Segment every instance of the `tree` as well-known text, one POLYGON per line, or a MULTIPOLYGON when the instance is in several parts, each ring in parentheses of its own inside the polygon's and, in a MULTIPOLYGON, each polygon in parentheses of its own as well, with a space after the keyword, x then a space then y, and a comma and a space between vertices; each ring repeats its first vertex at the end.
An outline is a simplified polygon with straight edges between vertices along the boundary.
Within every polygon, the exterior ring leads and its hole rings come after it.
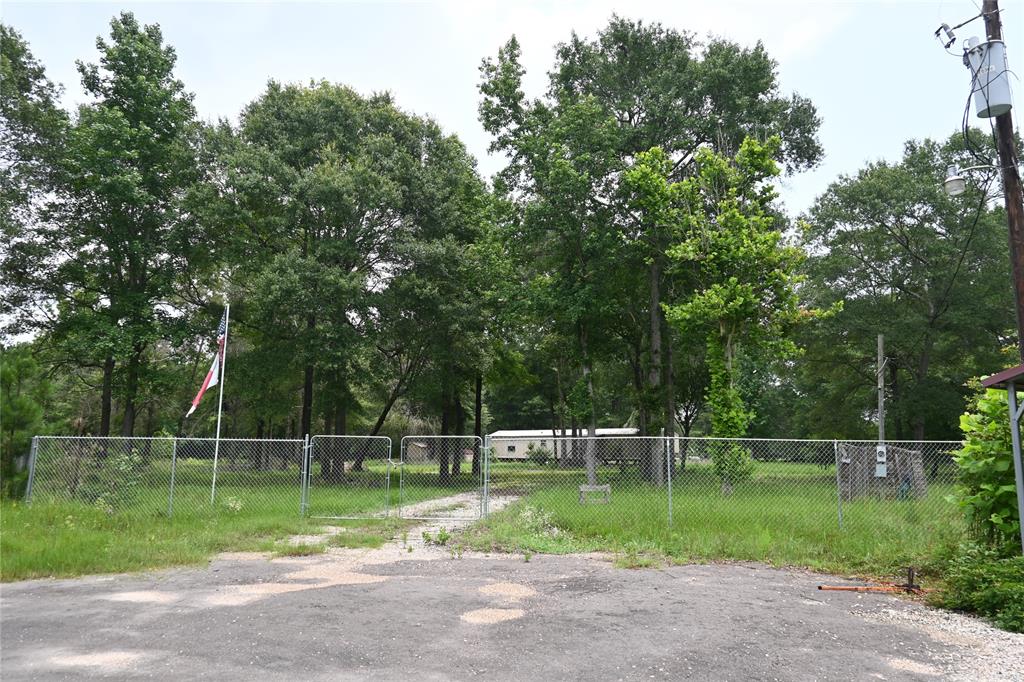
MULTIPOLYGON (((795 354, 795 347, 787 335, 788 328, 808 313, 798 306, 796 271, 804 254, 797 248, 785 244, 769 209, 776 195, 769 181, 779 172, 773 160, 779 140, 775 137, 763 144, 747 138, 732 161, 707 149, 697 153, 697 176, 665 188, 655 196, 679 195, 683 219, 682 239, 668 249, 668 255, 696 284, 692 294, 665 306, 668 322, 691 334, 702 333, 706 339, 706 357, 711 378, 706 401, 711 411, 712 435, 727 438, 743 438, 753 415, 744 402, 739 386, 739 354, 783 356, 795 354)), ((725 491, 750 474, 749 456, 738 446, 727 446, 715 453, 714 462, 725 491)), ((656 187, 667 169, 663 155, 654 150, 640 157, 637 170, 656 187)))
POLYGON ((43 427, 43 408, 50 386, 32 355, 30 345, 23 344, 6 348, 0 348, 0 403, 3 413, 3 425, 0 431, 0 492, 5 496, 20 496, 21 488, 25 481, 23 476, 18 476, 15 465, 17 457, 28 456, 32 437, 40 433, 43 427))
MULTIPOLYGON (((444 423, 459 421, 460 387, 480 369, 481 285, 486 281, 473 247, 490 219, 487 192, 462 144, 430 121, 401 112, 387 94, 365 98, 346 87, 323 82, 302 86, 271 83, 265 94, 246 108, 237 132, 223 148, 222 161, 226 182, 219 192, 224 223, 243 226, 230 247, 230 278, 246 302, 244 328, 255 352, 279 356, 302 375, 300 433, 311 433, 316 413, 338 434, 347 433, 349 411, 379 409, 370 432, 379 433, 396 401, 405 398, 425 372, 433 372, 444 423)), ((320 464, 327 480, 342 480, 341 460, 337 457, 320 464)), ((362 454, 354 454, 354 468, 362 468, 362 454)), ((442 478, 454 472, 446 463, 442 478)))
POLYGON ((38 217, 38 209, 53 181, 52 174, 61 149, 68 122, 66 114, 56 104, 61 90, 47 78, 44 69, 33 56, 26 42, 13 28, 0 23, 0 212, 5 240, 16 240, 22 237, 29 224, 38 217))
POLYGON ((670 162, 669 174, 675 181, 692 173, 697 149, 708 146, 732 155, 747 134, 763 139, 776 133, 782 142, 774 148, 778 159, 793 171, 813 165, 822 152, 816 140, 817 116, 807 99, 780 96, 773 62, 760 45, 748 51, 721 39, 702 46, 689 34, 614 17, 592 42, 574 36, 558 48, 547 100, 528 101, 523 93, 518 41, 514 38, 499 50, 498 58, 483 62, 481 121, 493 137, 492 150, 504 152, 510 160, 497 185, 520 203, 523 233, 542 259, 529 252, 524 260, 553 285, 562 280, 573 284, 554 288, 551 310, 561 311, 563 333, 572 339, 586 384, 592 384, 593 364, 599 357, 617 355, 634 367, 638 419, 643 433, 674 427, 676 408, 670 349, 661 304, 674 285, 665 270, 669 235, 639 218, 619 200, 622 174, 641 153, 659 145, 670 162), (597 330, 615 330, 607 339, 597 330))
POLYGON ((121 434, 130 435, 135 431, 140 385, 149 353, 159 339, 169 338, 180 321, 174 311, 181 310, 175 291, 190 266, 190 255, 202 242, 202 230, 189 216, 186 206, 187 189, 200 180, 193 154, 195 123, 191 98, 172 74, 176 58, 173 48, 164 45, 158 25, 142 26, 127 11, 111 21, 111 41, 97 40, 100 64, 78 64, 84 89, 95 101, 80 107, 55 170, 51 197, 40 220, 26 226, 8 261, 24 301, 38 301, 42 313, 23 308, 19 316, 24 329, 47 333, 47 339, 79 365, 102 368, 100 434, 109 433, 113 393, 117 391, 123 410, 121 434), (116 383, 114 369, 123 366, 116 383))
MULTIPOLYGON (((1005 250, 1005 214, 986 198, 994 176, 957 198, 947 197, 940 186, 947 165, 968 163, 962 137, 957 135, 942 143, 929 140, 908 142, 899 163, 877 162, 832 184, 811 209, 804 241, 809 252, 802 294, 809 304, 824 308, 843 302, 841 313, 803 328, 800 341, 808 350, 792 374, 794 392, 803 399, 806 435, 874 436, 875 337, 882 332, 886 339, 887 435, 891 439, 958 438, 956 423, 966 397, 965 380, 1003 365, 1002 347, 1013 342, 1012 294, 1005 250)), ((972 147, 983 148, 986 141, 979 131, 972 131, 972 147)))

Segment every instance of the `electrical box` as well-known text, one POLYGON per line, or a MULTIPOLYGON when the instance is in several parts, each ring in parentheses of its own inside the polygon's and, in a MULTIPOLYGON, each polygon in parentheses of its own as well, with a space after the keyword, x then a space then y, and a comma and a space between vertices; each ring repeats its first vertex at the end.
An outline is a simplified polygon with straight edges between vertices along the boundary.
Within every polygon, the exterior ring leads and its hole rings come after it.
POLYGON ((992 118, 1008 112, 1012 107, 1009 79, 1009 72, 1004 42, 997 40, 982 43, 976 36, 968 39, 963 61, 972 73, 972 94, 974 98, 977 116, 981 118, 992 118))
POLYGON ((876 445, 875 472, 875 478, 883 478, 887 476, 887 449, 886 445, 876 445))

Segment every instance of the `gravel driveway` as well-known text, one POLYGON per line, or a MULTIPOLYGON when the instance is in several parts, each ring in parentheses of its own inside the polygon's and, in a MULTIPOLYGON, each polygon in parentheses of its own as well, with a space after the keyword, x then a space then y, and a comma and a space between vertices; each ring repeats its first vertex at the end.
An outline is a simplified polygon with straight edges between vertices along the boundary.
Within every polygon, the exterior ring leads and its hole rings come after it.
POLYGON ((155 677, 163 679, 468 679, 476 677, 503 680, 587 679, 846 680, 1024 679, 1024 636, 999 632, 973 619, 937 611, 887 595, 817 591, 822 575, 743 564, 700 565, 638 570, 618 569, 599 557, 534 555, 527 563, 522 556, 469 554, 457 559, 448 548, 395 543, 376 550, 334 549, 322 556, 272 559, 256 554, 222 555, 207 568, 167 570, 136 575, 29 581, 0 587, 0 671, 4 680, 155 677))

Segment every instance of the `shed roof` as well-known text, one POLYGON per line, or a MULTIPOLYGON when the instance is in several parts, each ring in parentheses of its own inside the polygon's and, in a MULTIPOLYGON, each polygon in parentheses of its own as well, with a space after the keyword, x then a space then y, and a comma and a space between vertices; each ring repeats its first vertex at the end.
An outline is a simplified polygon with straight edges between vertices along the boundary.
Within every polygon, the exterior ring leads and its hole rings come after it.
POLYGON ((1019 386, 1024 390, 1024 364, 1009 368, 983 379, 981 383, 983 387, 988 388, 1007 389, 1011 382, 1019 386))

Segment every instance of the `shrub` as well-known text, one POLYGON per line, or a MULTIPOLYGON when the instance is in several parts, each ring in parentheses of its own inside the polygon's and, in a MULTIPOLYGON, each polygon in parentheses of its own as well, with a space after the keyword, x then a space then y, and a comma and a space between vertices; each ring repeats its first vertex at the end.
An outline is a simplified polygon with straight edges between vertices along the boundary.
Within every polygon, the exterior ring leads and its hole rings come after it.
POLYGON ((747 449, 738 443, 730 442, 714 443, 711 453, 713 468, 720 482, 723 494, 728 495, 732 493, 733 485, 751 479, 754 468, 754 463, 747 449))
POLYGON ((997 627, 1016 632, 1024 632, 1024 556, 1003 557, 997 549, 979 545, 964 546, 947 567, 945 588, 937 599, 939 605, 949 608, 971 612, 990 618, 997 627))
POLYGON ((956 499, 967 515, 972 532, 980 539, 991 544, 1006 546, 1011 550, 1020 550, 1020 527, 1018 513, 1007 397, 1005 391, 988 390, 978 392, 970 402, 967 413, 961 416, 960 426, 965 438, 963 447, 953 456, 959 469, 956 499))
POLYGON ((82 486, 78 493, 80 498, 110 513, 130 508, 137 494, 137 490, 142 478, 143 459, 135 448, 98 459, 90 466, 83 479, 82 486))
POLYGON ((550 450, 544 447, 537 446, 533 443, 530 443, 527 449, 527 458, 530 462, 540 466, 547 464, 552 458, 552 454, 550 450))

